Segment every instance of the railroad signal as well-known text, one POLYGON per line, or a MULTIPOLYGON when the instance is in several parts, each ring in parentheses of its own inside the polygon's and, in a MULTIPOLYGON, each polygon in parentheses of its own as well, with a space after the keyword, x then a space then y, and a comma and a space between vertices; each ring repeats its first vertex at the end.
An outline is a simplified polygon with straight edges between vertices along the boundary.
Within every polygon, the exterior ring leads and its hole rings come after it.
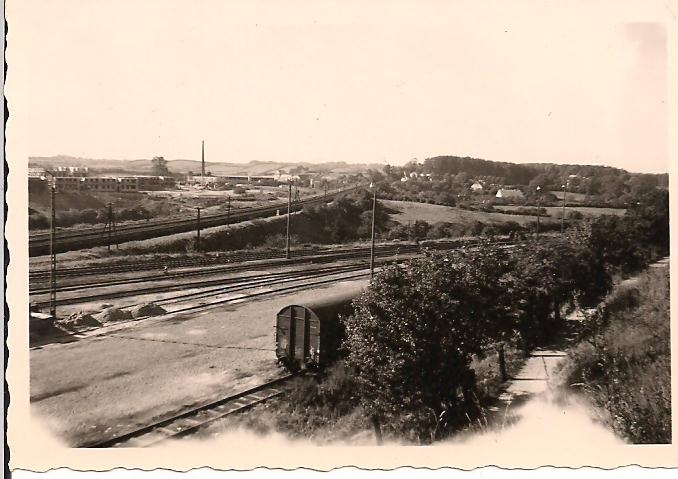
POLYGON ((57 269, 56 246, 56 181, 53 176, 53 183, 51 189, 51 205, 50 236, 50 253, 51 257, 50 262, 50 313, 53 319, 56 319, 56 290, 57 286, 56 273, 57 269))
MULTIPOLYGON (((56 317, 56 291, 57 285, 56 274, 57 268, 56 245, 56 178, 53 173, 45 169, 45 173, 49 174, 51 178, 50 191, 50 208, 51 212, 50 217, 50 239, 49 243, 50 259, 50 314, 54 320, 56 317)), ((43 176, 41 179, 46 180, 47 178, 43 176)))

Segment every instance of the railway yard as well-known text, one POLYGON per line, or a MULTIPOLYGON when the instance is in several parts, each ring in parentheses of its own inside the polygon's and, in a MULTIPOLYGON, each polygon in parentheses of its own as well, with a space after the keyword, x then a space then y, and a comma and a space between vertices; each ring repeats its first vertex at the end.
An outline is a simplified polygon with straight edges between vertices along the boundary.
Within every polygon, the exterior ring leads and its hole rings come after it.
MULTIPOLYGON (((74 331, 54 330, 33 339, 30 352, 31 370, 31 403, 36 413, 48 417, 54 433, 73 446, 126 443, 115 439, 137 430, 211 404, 233 395, 246 393, 286 374, 276 365, 273 340, 276 311, 291 301, 301 302, 335 292, 339 289, 357 289, 365 284, 368 272, 365 263, 297 268, 279 267, 257 269, 256 274, 248 273, 207 272, 200 267, 201 282, 221 283, 220 287, 206 288, 193 284, 191 289, 171 278, 165 281, 177 291, 158 294, 165 286, 150 278, 156 293, 143 291, 138 282, 129 287, 121 277, 116 288, 100 286, 114 295, 116 306, 121 308, 149 301, 149 295, 168 312, 154 317, 104 323, 99 327, 87 327, 74 331)), ((69 296, 63 294, 58 315, 95 308, 104 298, 81 297, 82 290, 92 293, 86 284, 75 281, 69 296)), ((207 408, 213 416, 227 406, 221 403, 207 408)), ((189 420, 194 426, 205 421, 203 410, 201 417, 189 420)), ((250 403, 268 397, 255 394, 250 403)), ((89 284, 102 279, 96 275, 92 275, 89 284)), ((167 429, 167 425, 161 435, 170 436, 167 429)), ((179 429, 185 431, 186 423, 179 429)))
MULTIPOLYGON (((289 373, 275 363, 275 315, 284 305, 304 303, 345 292, 357 295, 368 281, 370 249, 367 245, 333 247, 293 248, 290 259, 281 258, 281 252, 237 252, 134 261, 101 262, 87 266, 70 266, 68 261, 58 269, 57 304, 59 320, 46 327, 44 321, 32 320, 30 335, 31 401, 33 411, 50 425, 51 432, 72 447, 150 446, 170 438, 189 435, 234 413, 282 393, 289 373)), ((31 305, 44 309, 49 305, 50 274, 45 257, 33 257, 29 278, 31 305)), ((376 267, 419 255, 423 246, 415 243, 386 243, 375 246, 376 267)), ((459 242, 435 242, 435 249, 455 248, 459 242)))
MULTIPOLYGON (((183 438, 200 440, 226 433, 235 425, 257 420, 263 412, 298 400, 309 380, 321 385, 337 361, 343 368, 344 348, 356 302, 350 304, 369 285, 372 274, 383 267, 425 257, 430 261, 444 260, 458 266, 491 248, 520 254, 528 244, 525 235, 467 236, 386 240, 385 235, 375 244, 374 209, 371 215, 373 243, 361 239, 330 244, 298 241, 290 248, 289 224, 298 214, 290 204, 291 215, 279 219, 281 205, 260 206, 204 216, 201 223, 206 240, 214 227, 236 238, 256 217, 288 224, 286 249, 265 244, 246 248, 225 247, 216 240, 201 250, 194 218, 168 219, 123 226, 114 233, 99 229, 61 231, 50 239, 38 233, 32 237, 28 273, 31 316, 29 322, 30 410, 60 443, 77 448, 152 447, 183 438), (191 241, 195 246, 180 253, 172 249, 154 250, 149 243, 191 241), (430 257, 429 252, 461 249, 457 256, 430 257), (102 249, 102 245, 122 243, 120 250, 102 249), (146 249, 130 246, 146 241, 146 249), (253 408, 251 415, 237 415, 253 408)), ((433 220, 449 207, 417 205, 419 212, 402 215, 412 202, 383 201, 387 212, 400 224, 418 223, 427 211, 433 220)), ((322 203, 330 215, 346 214, 338 198, 360 186, 305 198, 294 206, 304 215, 304 207, 322 203)), ((298 222, 299 228, 323 229, 319 210, 311 208, 318 224, 298 222)), ((500 374, 482 365, 482 357, 477 357, 473 366, 490 378, 500 374)), ((544 241, 553 241, 553 233, 544 231, 544 241)), ((351 438, 372 434, 364 428, 351 438)), ((333 223, 334 232, 341 230, 342 224, 333 223)), ((375 429, 374 438, 379 442, 382 434, 375 429)), ((506 369, 500 382, 507 383, 506 369)), ((514 358, 511 368, 522 361, 514 358)))

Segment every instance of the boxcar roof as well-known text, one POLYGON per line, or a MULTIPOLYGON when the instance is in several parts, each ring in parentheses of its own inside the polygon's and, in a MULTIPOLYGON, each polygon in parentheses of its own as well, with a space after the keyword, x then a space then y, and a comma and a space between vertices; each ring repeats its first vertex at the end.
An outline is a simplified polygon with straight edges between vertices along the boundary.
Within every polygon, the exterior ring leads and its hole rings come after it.
POLYGON ((337 292, 323 298, 304 303, 303 306, 313 310, 322 308, 334 304, 348 302, 359 296, 363 289, 363 288, 356 287, 348 290, 337 292))
POLYGON ((299 306, 304 307, 319 315, 328 310, 339 310, 343 306, 349 303, 354 299, 362 292, 363 288, 351 288, 351 289, 335 293, 326 297, 308 302, 290 304, 281 309, 278 314, 280 314, 288 308, 292 306, 299 306))

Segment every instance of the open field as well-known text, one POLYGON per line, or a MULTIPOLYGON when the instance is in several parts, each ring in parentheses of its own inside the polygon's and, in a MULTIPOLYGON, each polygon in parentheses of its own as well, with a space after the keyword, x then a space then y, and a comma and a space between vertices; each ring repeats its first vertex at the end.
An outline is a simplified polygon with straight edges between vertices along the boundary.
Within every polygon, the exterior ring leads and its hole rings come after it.
MULTIPOLYGON (((446 222, 450 223, 461 222, 472 222, 479 221, 490 224, 497 224, 511 221, 523 225, 530 223, 536 220, 536 216, 512 215, 492 212, 492 213, 465 210, 455 207, 403 201, 385 200, 380 201, 389 208, 398 211, 398 213, 392 214, 391 218, 401 224, 413 223, 418 220, 425 221, 429 223, 446 222)), ((548 222, 550 218, 545 218, 544 221, 548 222)))
MULTIPOLYGON (((522 226, 536 221, 536 215, 528 215, 506 214, 499 212, 470 211, 455 207, 413 202, 388 200, 380 201, 389 208, 398 212, 391 215, 392 219, 401 224, 413 223, 418 220, 430 223, 445 222, 451 223, 480 221, 489 224, 496 224, 510 222, 516 222, 522 226)), ((567 212, 578 211, 585 217, 597 217, 603 215, 613 215, 620 216, 625 213, 625 209, 586 207, 573 207, 567 206, 567 212)), ((561 207, 543 207, 551 217, 542 216, 541 221, 547 223, 559 220, 562 209, 561 207)), ((494 205, 495 209, 508 211, 517 211, 520 206, 494 205)))
MULTIPOLYGON (((587 201, 587 195, 585 194, 572 192, 568 191, 567 194, 567 201, 576 202, 583 202, 587 201)), ((564 195, 563 191, 552 190, 548 192, 557 198, 557 199, 562 200, 564 195)))
MULTIPOLYGON (((596 217, 604 215, 612 215, 621 216, 625 214, 626 209, 597 207, 584 207, 578 206, 574 207, 569 206, 565 207, 567 211, 578 211, 585 217, 596 217)), ((547 212, 550 215, 559 217, 562 211, 562 207, 555 206, 553 207, 543 207, 547 212)), ((499 205, 494 205, 495 210, 496 209, 507 211, 516 211, 520 208, 519 206, 499 205)))

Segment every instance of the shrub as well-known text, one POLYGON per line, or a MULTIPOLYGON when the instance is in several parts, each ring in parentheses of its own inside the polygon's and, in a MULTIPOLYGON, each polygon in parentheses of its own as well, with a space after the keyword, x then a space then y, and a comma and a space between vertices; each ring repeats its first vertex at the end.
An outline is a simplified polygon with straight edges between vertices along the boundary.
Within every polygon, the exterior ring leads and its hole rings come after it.
POLYGON ((474 386, 474 376, 469 366, 473 355, 482 353, 483 346, 490 338, 498 336, 507 325, 502 323, 504 304, 500 282, 506 260, 501 250, 482 247, 444 255, 435 254, 422 259, 412 261, 402 268, 395 266, 388 268, 376 276, 370 286, 355 302, 355 314, 346 321, 346 336, 347 364, 356 369, 362 407, 373 417, 379 418, 386 429, 421 442, 429 442, 444 435, 467 413, 474 415, 474 401, 470 394, 474 386), (463 391, 463 400, 458 397, 458 390, 463 391))
POLYGON ((671 443, 670 343, 669 287, 668 271, 650 270, 641 277, 637 287, 622 286, 611 293, 597 313, 589 318, 586 340, 570 354, 569 381, 583 388, 586 394, 599 406, 608 412, 608 422, 617 433, 635 443, 671 443))

